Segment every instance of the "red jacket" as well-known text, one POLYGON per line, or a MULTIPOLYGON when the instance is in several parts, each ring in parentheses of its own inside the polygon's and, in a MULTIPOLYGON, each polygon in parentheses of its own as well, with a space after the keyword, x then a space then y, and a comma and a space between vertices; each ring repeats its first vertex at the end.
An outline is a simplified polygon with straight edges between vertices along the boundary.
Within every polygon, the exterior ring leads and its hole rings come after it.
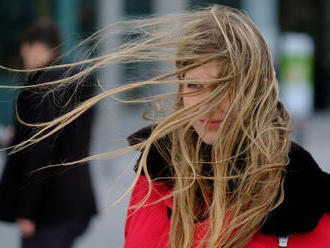
MULTIPOLYGON (((330 175, 321 171, 309 153, 297 145, 293 143, 289 156, 290 160, 287 170, 284 186, 285 197, 283 203, 270 214, 259 232, 255 234, 251 241, 244 248, 276 248, 280 247, 297 248, 330 248, 330 197, 322 192, 330 189, 330 175), (282 247, 278 244, 283 243, 282 247)), ((170 224, 173 202, 171 197, 157 202, 160 198, 165 197, 171 193, 171 184, 165 180, 152 181, 152 192, 146 203, 140 208, 136 210, 132 209, 128 209, 128 214, 125 231, 125 248, 168 248, 170 224)), ((149 170, 153 179, 163 176, 165 162, 156 150, 152 149, 147 161, 149 170)), ((146 177, 141 175, 132 193, 130 206, 136 205, 147 195, 149 187, 146 177)), ((195 239, 194 248, 203 235, 207 227, 207 218, 202 222, 195 224, 195 239)))
MULTIPOLYGON (((172 209, 173 203, 172 199, 169 198, 158 203, 143 207, 134 212, 134 209, 129 210, 126 224, 125 233, 126 240, 125 243, 125 248, 163 248, 168 247, 169 233, 170 228, 169 209, 172 209)), ((330 247, 330 212, 323 215, 318 224, 311 232, 304 234, 294 234, 288 238, 288 248, 325 248, 330 247)), ((248 244, 245 248, 278 248, 279 240, 279 236, 271 235, 258 232, 248 244)), ((131 197, 130 206, 133 206, 141 201, 148 192, 148 183, 145 176, 140 176, 137 184, 135 187, 131 197)), ((154 182, 153 185, 152 192, 146 204, 155 202, 160 199, 160 198, 169 194, 170 190, 164 182, 154 182)), ((205 227, 207 220, 203 222, 195 225, 195 229, 200 235, 196 237, 196 244, 198 243, 199 237, 202 237, 203 233, 203 227, 205 227)))

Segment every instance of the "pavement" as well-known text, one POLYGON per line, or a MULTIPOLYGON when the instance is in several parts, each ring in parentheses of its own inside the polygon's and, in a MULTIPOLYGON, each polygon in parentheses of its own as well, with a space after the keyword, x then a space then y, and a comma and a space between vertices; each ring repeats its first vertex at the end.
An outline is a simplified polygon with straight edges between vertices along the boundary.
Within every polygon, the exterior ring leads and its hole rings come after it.
MULTIPOLYGON (((129 199, 129 194, 120 201, 117 205, 112 206, 125 192, 129 187, 134 177, 132 169, 136 156, 135 152, 123 156, 109 160, 103 159, 93 161, 91 167, 100 214, 93 220, 86 234, 79 238, 73 248, 112 248, 123 247, 124 241, 124 227, 127 207, 129 199)), ((147 125, 137 114, 139 111, 135 109, 108 108, 104 107, 98 110, 98 115, 94 129, 94 140, 91 153, 105 152, 126 146, 125 137, 132 132, 143 126, 147 125)), ((314 158, 325 171, 330 172, 330 113, 319 113, 304 121, 299 121, 299 130, 294 138, 302 143, 305 148, 310 151, 314 158)), ((19 235, 16 226, 0 223, 0 248, 19 248, 19 235)), ((4 159, 0 157, 0 161, 4 159)))

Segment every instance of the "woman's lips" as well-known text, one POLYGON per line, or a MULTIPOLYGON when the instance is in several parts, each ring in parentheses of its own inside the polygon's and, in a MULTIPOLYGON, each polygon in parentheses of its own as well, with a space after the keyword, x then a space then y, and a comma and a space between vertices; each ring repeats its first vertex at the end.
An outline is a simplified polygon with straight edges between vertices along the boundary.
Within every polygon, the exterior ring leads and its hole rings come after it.
POLYGON ((220 120, 213 120, 203 119, 199 121, 204 124, 206 126, 210 128, 216 128, 220 125, 222 121, 220 120))

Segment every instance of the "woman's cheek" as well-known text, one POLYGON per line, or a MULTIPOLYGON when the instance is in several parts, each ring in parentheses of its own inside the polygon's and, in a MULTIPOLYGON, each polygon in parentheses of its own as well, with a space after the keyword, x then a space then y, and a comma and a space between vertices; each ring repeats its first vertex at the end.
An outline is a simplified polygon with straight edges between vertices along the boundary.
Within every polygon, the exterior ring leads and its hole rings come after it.
POLYGON ((188 107, 193 105, 195 101, 194 101, 193 97, 184 97, 183 100, 184 107, 188 107))

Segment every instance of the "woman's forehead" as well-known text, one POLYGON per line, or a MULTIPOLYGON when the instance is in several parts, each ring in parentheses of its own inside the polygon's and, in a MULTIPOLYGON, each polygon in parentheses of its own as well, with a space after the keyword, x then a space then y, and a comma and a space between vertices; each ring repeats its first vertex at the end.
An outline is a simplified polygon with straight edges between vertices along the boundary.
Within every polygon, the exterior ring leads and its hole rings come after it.
POLYGON ((197 67, 190 70, 185 73, 185 79, 192 80, 192 79, 197 80, 210 80, 219 78, 221 71, 221 61, 215 60, 202 65, 197 67))

